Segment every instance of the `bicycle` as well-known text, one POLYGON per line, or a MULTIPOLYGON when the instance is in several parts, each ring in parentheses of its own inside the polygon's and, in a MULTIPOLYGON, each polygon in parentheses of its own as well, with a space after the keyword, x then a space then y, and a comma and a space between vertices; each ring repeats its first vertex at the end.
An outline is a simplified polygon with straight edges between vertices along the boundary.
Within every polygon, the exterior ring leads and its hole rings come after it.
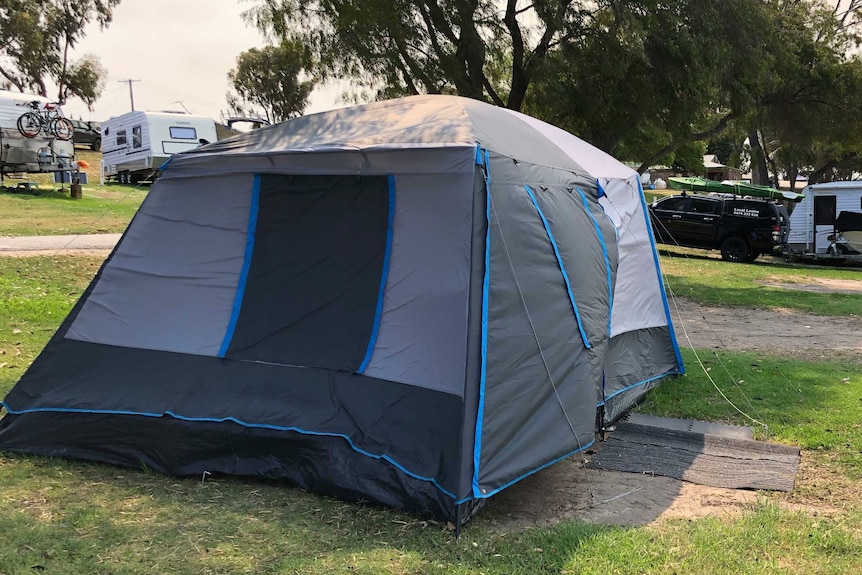
POLYGON ((32 101, 18 105, 30 107, 31 111, 26 112, 18 118, 17 125, 19 132, 27 138, 35 138, 42 131, 61 140, 70 140, 74 134, 74 125, 66 118, 61 115, 56 103, 44 103, 44 110, 40 110, 40 101, 32 101))

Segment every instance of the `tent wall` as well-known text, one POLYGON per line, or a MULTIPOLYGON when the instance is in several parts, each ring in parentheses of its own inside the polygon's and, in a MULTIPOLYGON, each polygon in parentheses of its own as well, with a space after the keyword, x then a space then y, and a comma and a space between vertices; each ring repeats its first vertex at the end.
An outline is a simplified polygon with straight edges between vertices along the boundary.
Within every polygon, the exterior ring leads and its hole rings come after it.
POLYGON ((471 257, 472 209, 475 172, 471 153, 462 166, 464 171, 395 176, 396 204, 392 250, 380 324, 373 352, 364 374, 385 379, 463 395, 468 352, 467 342, 471 257))
POLYGON ((612 277, 616 262, 615 233, 596 202, 596 184, 573 175, 546 171, 543 182, 529 181, 532 170, 491 154, 490 159, 487 218, 489 224, 486 265, 482 380, 474 464, 474 497, 486 497, 555 460, 585 448, 593 442, 596 408, 600 395, 603 357, 608 343, 612 277))
POLYGON ((261 175, 163 177, 153 186, 135 221, 74 312, 6 401, 0 440, 6 450, 87 458, 187 475, 207 471, 287 478, 316 490, 417 510, 454 520, 455 500, 469 496, 469 473, 461 465, 471 265, 475 179, 474 149, 460 148, 435 156, 447 159, 445 165, 416 167, 415 155, 436 157, 424 151, 401 155, 400 170, 415 169, 418 173, 353 176, 291 175, 295 157, 261 175), (340 311, 326 317, 326 307, 348 301, 362 319, 340 311), (193 330, 197 305, 207 333, 193 330), (268 455, 253 446, 255 437, 270 442, 268 455), (302 344, 322 335, 328 339, 309 348, 302 344), (162 429, 162 433, 141 434, 143 428, 162 429))
POLYGON ((221 178, 202 178, 197 185, 189 186, 188 182, 173 180, 160 181, 153 187, 83 305, 67 335, 70 339, 126 347, 216 356, 230 321, 239 276, 244 260, 252 195, 253 175, 240 174, 221 178))
POLYGON ((391 240, 390 221, 395 209, 395 177, 373 176, 274 175, 263 173, 255 178, 255 225, 249 235, 249 254, 236 294, 233 318, 219 355, 231 359, 359 372, 366 360, 379 317, 378 310, 387 271, 391 240))
POLYGON ((613 421, 629 408, 664 376, 684 373, 661 276, 659 261, 638 174, 612 157, 563 130, 517 112, 507 110, 508 114, 531 126, 580 164, 585 172, 596 178, 604 194, 598 201, 616 228, 619 256, 611 320, 611 341, 603 389, 605 422, 613 421))
POLYGON ((635 174, 627 179, 599 179, 607 195, 599 201, 617 229, 620 257, 611 321, 612 333, 608 358, 605 366, 604 399, 604 420, 607 425, 619 418, 664 377, 685 372, 677 344, 654 241, 639 177, 635 174))

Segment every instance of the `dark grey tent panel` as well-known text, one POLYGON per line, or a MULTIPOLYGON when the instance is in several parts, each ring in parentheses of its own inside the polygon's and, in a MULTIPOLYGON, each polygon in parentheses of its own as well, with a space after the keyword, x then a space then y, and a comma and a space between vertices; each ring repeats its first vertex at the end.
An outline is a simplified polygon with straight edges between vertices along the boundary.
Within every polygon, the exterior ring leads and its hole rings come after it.
POLYGON ((657 375, 672 372, 678 367, 678 357, 669 329, 658 327, 624 333, 612 339, 604 368, 605 378, 604 390, 605 402, 605 419, 609 422, 615 421, 642 397, 650 389, 659 384, 661 376, 657 375))
POLYGON ((376 322, 388 263, 390 237, 388 221, 395 208, 394 177, 360 176, 263 175, 258 177, 257 215, 249 267, 237 296, 236 321, 228 331, 221 355, 229 358, 361 372, 376 322))
POLYGON ((597 419, 615 418, 662 378, 682 371, 637 174, 575 137, 534 119, 473 100, 446 96, 418 96, 308 116, 175 155, 155 184, 117 247, 39 357, 1 403, 0 450, 81 458, 181 475, 224 473, 282 479, 315 491, 427 513, 451 521, 464 520, 483 499, 593 442, 597 419))
POLYGON ((3 449, 53 456, 79 457, 134 467, 145 466, 176 475, 200 475, 203 471, 301 480, 312 489, 319 482, 348 495, 359 483, 373 480, 356 474, 365 458, 381 462, 387 477, 377 479, 380 486, 420 479, 428 492, 407 508, 428 511, 438 516, 452 515, 458 468, 445 455, 458 450, 460 399, 452 395, 343 372, 223 360, 219 358, 105 346, 55 337, 46 349, 47 359, 36 363, 26 375, 27 388, 16 387, 3 401, 7 411, 0 433, 3 449), (253 445, 258 437, 280 437, 292 445, 267 454, 253 445), (337 455, 317 459, 318 451, 338 444, 337 455), (409 461, 409 471, 400 463, 409 461))

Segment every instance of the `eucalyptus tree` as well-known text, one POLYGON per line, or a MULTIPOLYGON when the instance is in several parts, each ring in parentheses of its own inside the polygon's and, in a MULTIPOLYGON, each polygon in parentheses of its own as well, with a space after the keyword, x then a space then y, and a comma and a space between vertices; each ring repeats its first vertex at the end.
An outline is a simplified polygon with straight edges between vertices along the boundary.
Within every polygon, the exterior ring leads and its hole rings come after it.
POLYGON ((259 0, 246 14, 247 19, 276 40, 300 35, 313 50, 321 72, 341 78, 351 78, 374 95, 390 96, 425 93, 454 93, 518 110, 523 107, 530 84, 549 53, 579 33, 595 3, 568 0, 259 0))
POLYGON ((91 107, 103 89, 104 71, 96 56, 88 55, 76 61, 71 60, 70 53, 85 35, 84 28, 93 21, 103 28, 109 25, 113 16, 113 10, 121 0, 0 0, 0 77, 5 85, 21 91, 32 91, 44 96, 49 96, 49 83, 57 87, 56 98, 63 103, 70 97, 78 97, 91 107))
POLYGON ((236 111, 249 113, 262 111, 267 120, 274 123, 301 115, 306 107, 315 83, 309 72, 314 67, 310 51, 297 41, 286 40, 278 45, 252 49, 242 53, 237 60, 237 66, 229 72, 228 76, 235 93, 228 93, 228 104, 236 111))

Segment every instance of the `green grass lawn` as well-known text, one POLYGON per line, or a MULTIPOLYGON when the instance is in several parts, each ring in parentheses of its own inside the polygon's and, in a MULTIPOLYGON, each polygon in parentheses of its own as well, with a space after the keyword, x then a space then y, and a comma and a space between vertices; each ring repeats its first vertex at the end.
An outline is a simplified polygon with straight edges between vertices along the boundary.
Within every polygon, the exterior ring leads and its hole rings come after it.
MULTIPOLYGON (((842 364, 802 362, 749 354, 697 351, 717 386, 746 413, 768 424, 769 439, 802 446, 806 469, 791 497, 766 493, 744 514, 693 520, 674 520, 632 528, 597 526, 568 521, 552 527, 502 531, 483 513, 457 539, 446 526, 394 511, 320 497, 274 482, 222 477, 176 479, 136 469, 57 459, 0 454, 0 574, 49 573, 67 575, 176 573, 181 574, 414 574, 705 574, 845 574, 857 572, 862 558, 862 374, 842 364), (832 504, 825 513, 820 503, 827 498, 832 504)), ((102 263, 100 257, 56 257, 0 258, 0 397, 5 394, 36 356, 102 263)), ((705 372, 695 369, 694 351, 685 351, 689 375, 671 380, 650 393, 640 409, 649 413, 752 424, 720 397, 705 372)), ((685 285, 709 284, 727 300, 742 306, 750 298, 739 295, 755 288, 760 267, 714 262, 725 269, 750 270, 740 281, 725 278, 708 263, 662 259, 668 272, 685 285)), ((814 270, 813 274, 832 274, 833 270, 814 270)))
POLYGON ((141 187, 110 184, 105 186, 84 186, 82 199, 71 199, 67 188, 63 191, 46 188, 35 194, 0 192, 0 235, 12 236, 29 235, 49 235, 111 233, 119 233, 125 230, 146 195, 148 187, 141 187))

